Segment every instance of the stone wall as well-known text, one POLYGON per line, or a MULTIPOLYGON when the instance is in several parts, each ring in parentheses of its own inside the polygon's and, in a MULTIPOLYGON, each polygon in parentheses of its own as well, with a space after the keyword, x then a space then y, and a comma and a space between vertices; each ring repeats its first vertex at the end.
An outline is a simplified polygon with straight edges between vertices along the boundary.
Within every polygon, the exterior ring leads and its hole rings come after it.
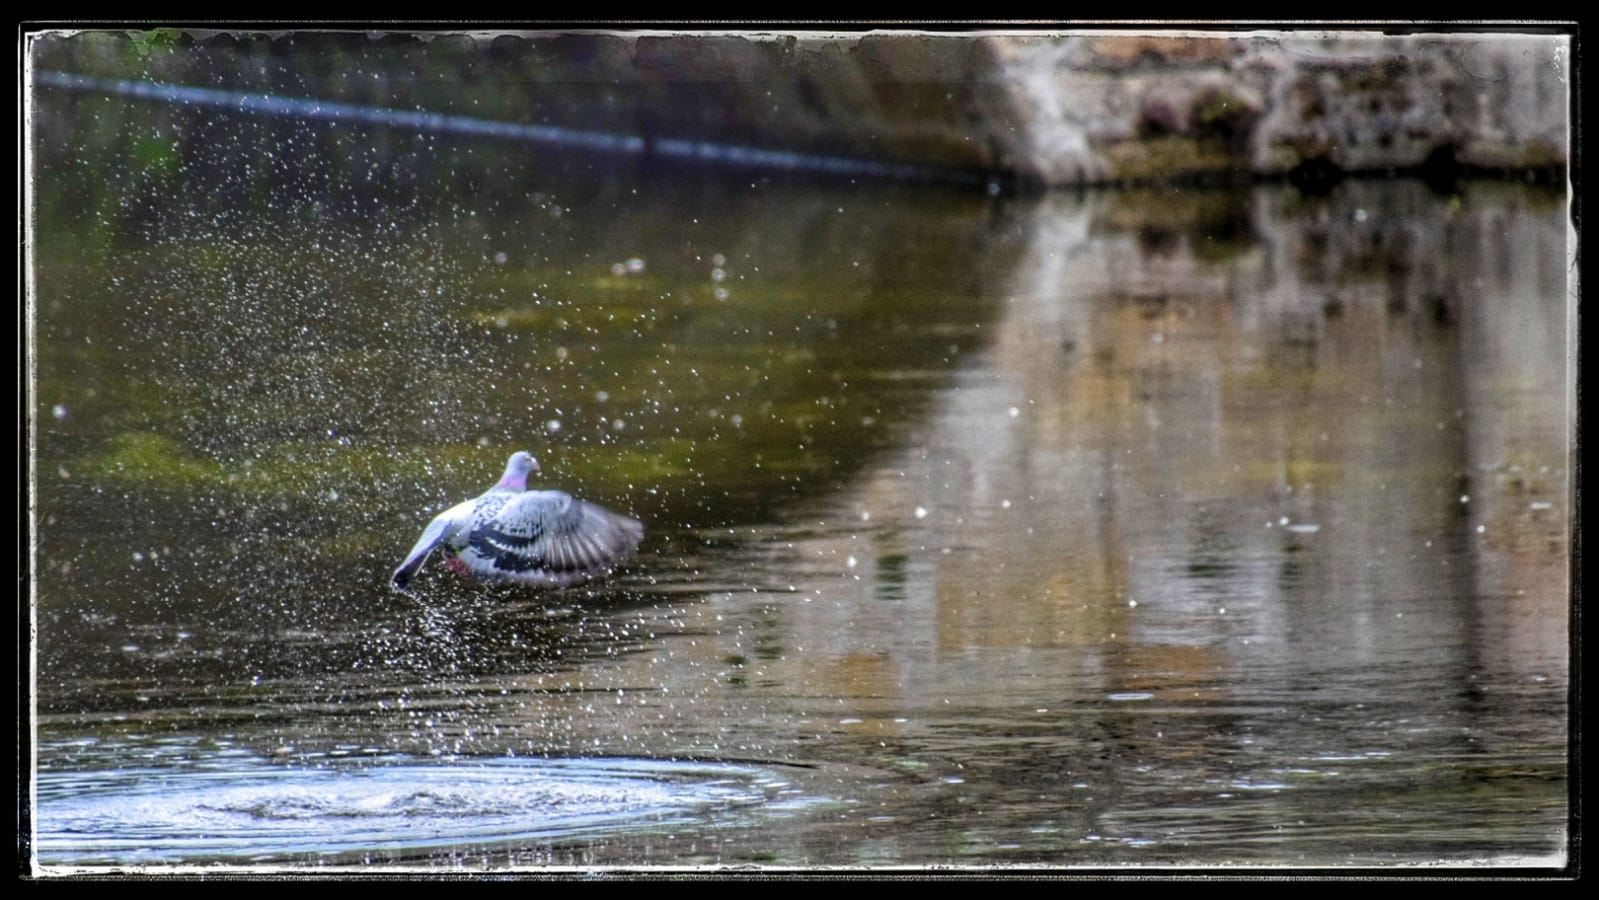
POLYGON ((1181 36, 1115 35, 989 38, 1014 119, 1013 167, 1049 184, 1243 172, 1278 176, 1306 166, 1349 172, 1382 172, 1431 164, 1493 170, 1542 169, 1564 165, 1569 153, 1569 43, 1555 36, 1413 35, 1195 35, 1181 36))
POLYGON ((343 33, 106 32, 46 35, 30 43, 30 57, 39 69, 280 94, 641 136, 653 146, 684 140, 896 163, 1053 185, 1177 179, 1227 181, 1307 172, 1322 175, 1420 169, 1559 172, 1570 160, 1570 37, 1560 34, 1203 33, 757 33, 702 35, 626 32, 393 34, 343 33))

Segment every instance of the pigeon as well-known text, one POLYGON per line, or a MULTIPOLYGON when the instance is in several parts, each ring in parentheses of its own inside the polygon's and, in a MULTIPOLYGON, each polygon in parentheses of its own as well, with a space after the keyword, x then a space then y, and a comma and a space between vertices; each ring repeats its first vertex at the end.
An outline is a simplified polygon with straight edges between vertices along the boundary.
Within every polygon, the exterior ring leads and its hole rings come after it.
POLYGON ((527 490, 527 475, 540 469, 532 454, 522 451, 510 456, 502 479, 481 496, 454 506, 435 517, 392 577, 393 589, 403 592, 431 552, 439 548, 452 572, 489 581, 508 581, 540 587, 566 587, 605 573, 629 556, 643 539, 643 525, 637 520, 582 501, 558 490, 527 490))

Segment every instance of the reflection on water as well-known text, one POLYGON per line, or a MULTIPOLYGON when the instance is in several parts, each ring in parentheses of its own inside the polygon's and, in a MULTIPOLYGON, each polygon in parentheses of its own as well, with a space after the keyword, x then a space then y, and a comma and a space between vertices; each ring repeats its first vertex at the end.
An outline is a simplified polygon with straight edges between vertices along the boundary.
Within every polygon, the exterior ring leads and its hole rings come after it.
MULTIPOLYGON (((1128 192, 1018 199, 758 179, 661 182, 564 171, 542 191, 473 191, 448 178, 404 201, 380 193, 381 169, 337 168, 256 203, 236 167, 173 164, 157 193, 124 157, 90 163, 44 153, 36 282, 37 851, 45 861, 276 862, 472 865, 1029 865, 1559 863, 1565 852, 1569 484, 1567 226, 1560 197, 1473 183, 1444 196, 1410 183, 1348 184, 1319 199, 1272 187, 1228 193, 1128 192), (385 578, 432 509, 487 486, 510 448, 534 450, 561 487, 645 518, 650 534, 637 565, 605 584, 550 595, 470 585, 430 569, 412 597, 388 593, 385 578), (585 787, 615 776, 622 819, 545 790, 569 775, 585 787), (374 833, 325 821, 372 808, 383 821, 374 833), (455 817, 435 838, 413 823, 455 817), (293 828, 262 843, 262 821, 293 828)), ((471 177, 491 183, 522 161, 490 156, 471 177)), ((444 149, 421 141, 388 149, 415 164, 444 149)), ((298 140, 293 126, 255 126, 257 142, 298 140)))

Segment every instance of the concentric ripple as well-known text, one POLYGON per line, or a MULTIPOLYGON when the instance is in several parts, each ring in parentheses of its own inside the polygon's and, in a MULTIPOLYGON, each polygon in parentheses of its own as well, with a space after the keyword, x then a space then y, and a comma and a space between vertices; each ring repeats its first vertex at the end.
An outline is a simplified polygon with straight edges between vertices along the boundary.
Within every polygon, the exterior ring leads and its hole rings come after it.
POLYGON ((442 763, 412 762, 302 768, 277 766, 248 772, 228 771, 121 770, 114 773, 40 772, 36 849, 41 864, 166 864, 217 860, 258 861, 298 857, 380 853, 410 855, 467 844, 545 843, 593 833, 656 828, 692 820, 711 820, 767 801, 781 780, 757 768, 731 765, 640 760, 494 760, 442 763))

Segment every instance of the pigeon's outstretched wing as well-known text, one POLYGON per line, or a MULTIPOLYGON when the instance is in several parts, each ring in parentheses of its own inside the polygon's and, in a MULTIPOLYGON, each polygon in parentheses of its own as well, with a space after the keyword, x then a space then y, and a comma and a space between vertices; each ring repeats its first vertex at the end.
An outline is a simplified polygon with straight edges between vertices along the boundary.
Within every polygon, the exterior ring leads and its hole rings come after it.
POLYGON ((472 529, 459 558, 473 574, 488 579, 518 581, 531 584, 554 586, 573 584, 609 570, 632 554, 643 538, 643 526, 637 520, 576 499, 561 491, 529 491, 511 496, 492 518, 477 523, 472 529))

